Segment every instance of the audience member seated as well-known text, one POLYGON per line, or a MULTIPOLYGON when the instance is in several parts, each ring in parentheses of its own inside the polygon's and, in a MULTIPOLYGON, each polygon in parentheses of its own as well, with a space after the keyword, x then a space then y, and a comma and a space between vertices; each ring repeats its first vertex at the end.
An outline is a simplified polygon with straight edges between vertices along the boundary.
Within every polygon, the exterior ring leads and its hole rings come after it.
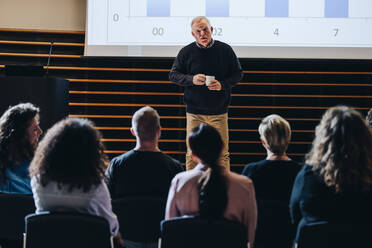
POLYGON ((37 148, 34 159, 32 161, 30 167, 31 185, 36 207, 36 214, 45 211, 57 212, 60 211, 73 211, 105 217, 108 221, 110 226, 111 235, 118 235, 119 226, 116 215, 112 211, 110 195, 106 185, 103 180, 105 165, 107 161, 104 151, 100 133, 93 127, 93 123, 87 120, 81 119, 69 119, 67 118, 59 122, 49 129, 37 148))
POLYGON ((329 108, 324 114, 320 123, 316 128, 315 135, 311 151, 307 154, 304 168, 300 171, 295 181, 290 202, 291 217, 294 224, 298 225, 297 231, 305 225, 320 221, 334 222, 359 223, 363 222, 370 225, 372 217, 372 133, 366 122, 358 112, 348 107, 342 106, 329 108))
POLYGON ((255 195, 253 184, 250 179, 232 172, 227 171, 224 167, 218 164, 218 159, 223 148, 223 142, 217 130, 214 128, 205 124, 202 124, 193 130, 188 139, 192 153, 192 157, 198 164, 195 168, 186 172, 179 173, 173 180, 169 192, 165 217, 167 219, 184 215, 197 216, 204 218, 225 218, 243 223, 248 228, 248 238, 250 243, 254 242, 255 233, 257 218, 257 211, 255 195))
POLYGON ((293 184, 296 177, 302 166, 287 156, 286 151, 291 138, 291 129, 289 123, 280 116, 274 114, 264 118, 259 126, 259 131, 261 142, 267 153, 266 159, 261 161, 248 164, 244 169, 242 174, 250 178, 253 182, 256 195, 258 211, 258 221, 255 242, 255 247, 290 247, 293 237, 295 231, 290 221, 289 210, 288 206, 293 184))
POLYGON ((30 103, 23 103, 8 108, 0 118, 0 193, 16 193, 31 194, 30 178, 29 176, 28 169, 42 131, 39 126, 39 109, 30 103))
MULTIPOLYGON (((134 149, 117 157, 113 158, 105 174, 107 183, 112 199, 118 199, 133 196, 153 196, 166 199, 171 182, 174 176, 183 170, 182 166, 180 162, 163 153, 158 147, 158 143, 161 133, 160 118, 156 110, 148 106, 145 106, 134 113, 132 120, 132 126, 131 131, 132 135, 136 137, 136 145, 134 149)), ((147 247, 157 247, 157 242, 144 244, 130 240, 124 240, 126 247, 139 247, 143 245, 147 247)), ((143 213, 133 213, 135 215, 143 213)))

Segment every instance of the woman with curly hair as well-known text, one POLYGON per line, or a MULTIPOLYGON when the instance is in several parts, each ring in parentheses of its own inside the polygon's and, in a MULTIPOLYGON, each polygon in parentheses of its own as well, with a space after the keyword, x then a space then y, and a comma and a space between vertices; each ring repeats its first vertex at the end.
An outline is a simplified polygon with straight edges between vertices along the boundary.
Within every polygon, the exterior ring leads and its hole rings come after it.
POLYGON ((372 212, 372 133, 366 121, 362 118, 361 114, 351 108, 344 106, 337 106, 329 109, 325 112, 319 125, 316 127, 315 138, 313 142, 311 151, 306 156, 306 166, 300 171, 295 181, 290 202, 290 206, 292 222, 298 226, 297 230, 307 224, 319 221, 357 223, 363 220, 371 221, 372 212))
POLYGON ((30 179, 28 169, 42 131, 39 126, 39 109, 30 103, 22 103, 8 108, 0 118, 0 193, 21 193, 28 194, 32 193, 30 183, 30 179))
POLYGON ((177 174, 173 180, 169 191, 166 209, 165 219, 186 215, 197 216, 204 218, 219 219, 224 218, 240 222, 246 226, 248 230, 248 239, 251 244, 254 243, 257 215, 256 201, 254 189, 252 181, 248 178, 229 171, 218 162, 221 153, 223 149, 223 142, 219 133, 215 128, 206 124, 201 124, 193 130, 188 139, 192 153, 192 157, 198 164, 194 169, 177 174))
POLYGON ((45 211, 75 211, 104 217, 108 220, 110 227, 111 234, 115 236, 118 232, 118 223, 116 215, 112 212, 111 199, 106 185, 103 180, 103 177, 107 159, 105 155, 100 133, 94 127, 91 121, 83 119, 78 119, 68 118, 59 122, 49 129, 37 148, 34 159, 32 160, 30 168, 31 184, 36 207, 36 214, 45 211))

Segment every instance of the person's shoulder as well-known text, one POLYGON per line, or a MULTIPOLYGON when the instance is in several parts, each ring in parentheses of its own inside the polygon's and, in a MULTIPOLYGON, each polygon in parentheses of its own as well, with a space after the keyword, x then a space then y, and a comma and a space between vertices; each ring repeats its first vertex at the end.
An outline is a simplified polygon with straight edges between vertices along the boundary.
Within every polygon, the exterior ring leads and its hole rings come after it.
POLYGON ((162 152, 161 151, 160 155, 164 160, 167 163, 171 166, 175 168, 181 170, 179 171, 183 171, 182 166, 182 164, 176 159, 175 159, 168 155, 162 152))
POLYGON ((118 166, 122 164, 128 159, 133 156, 134 156, 134 151, 132 150, 130 151, 129 151, 113 158, 110 163, 111 165, 118 166))
POLYGON ((296 167, 302 169, 304 165, 305 164, 294 160, 290 160, 291 165, 296 167))
POLYGON ((228 172, 227 175, 228 180, 233 184, 238 185, 238 186, 246 189, 249 190, 253 189, 253 181, 249 178, 245 176, 237 174, 238 173, 232 172, 228 172))
POLYGON ((214 40, 214 46, 218 47, 216 48, 221 48, 228 51, 233 51, 232 47, 228 44, 224 42, 218 40, 214 40))
POLYGON ((173 182, 183 182, 180 184, 185 185, 193 181, 199 180, 200 177, 203 173, 203 171, 194 168, 194 169, 186 171, 183 171, 179 173, 173 178, 173 182))
POLYGON ((214 40, 214 45, 228 47, 232 47, 226 43, 219 40, 214 40))
POLYGON ((98 193, 103 194, 101 193, 105 194, 109 192, 107 185, 104 181, 103 179, 101 180, 100 181, 100 182, 89 190, 90 193, 98 193))
POLYGON ((179 54, 183 54, 189 52, 189 51, 194 49, 197 48, 196 43, 197 42, 193 42, 185 46, 180 49, 179 54))
POLYGON ((312 166, 306 164, 305 163, 299 171, 297 175, 296 179, 299 180, 309 181, 318 180, 319 178, 317 174, 314 170, 312 166))
POLYGON ((245 166, 243 170, 242 175, 249 177, 250 176, 259 169, 266 164, 266 160, 260 160, 262 161, 252 162, 250 163, 245 166))
POLYGON ((304 166, 305 167, 306 166, 302 163, 292 160, 291 161, 291 169, 297 172, 297 173, 302 170, 304 166))
POLYGON ((127 160, 129 158, 133 156, 134 155, 134 151, 132 150, 129 151, 124 153, 119 155, 120 156, 117 156, 112 159, 111 158, 111 162, 115 162, 116 163, 127 160))
POLYGON ((159 156, 160 156, 164 159, 170 163, 176 164, 180 164, 181 163, 177 160, 168 155, 163 152, 159 152, 159 156))
POLYGON ((305 164, 304 164, 301 169, 300 172, 307 175, 314 175, 314 173, 313 166, 312 166, 305 164))

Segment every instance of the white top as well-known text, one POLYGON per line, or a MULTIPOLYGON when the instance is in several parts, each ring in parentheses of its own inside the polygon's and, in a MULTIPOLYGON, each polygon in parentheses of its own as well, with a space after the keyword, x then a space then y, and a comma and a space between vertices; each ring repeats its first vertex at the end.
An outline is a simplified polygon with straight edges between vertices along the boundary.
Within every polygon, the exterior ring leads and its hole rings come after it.
POLYGON ((107 186, 102 180, 100 184, 91 188, 88 192, 83 192, 83 190, 74 188, 70 193, 68 190, 68 186, 64 185, 59 189, 56 182, 50 182, 44 187, 33 177, 31 180, 31 185, 36 208, 36 212, 37 214, 44 211, 73 211, 100 216, 105 218, 109 223, 111 234, 115 236, 119 229, 118 221, 116 215, 112 212, 111 199, 107 186))

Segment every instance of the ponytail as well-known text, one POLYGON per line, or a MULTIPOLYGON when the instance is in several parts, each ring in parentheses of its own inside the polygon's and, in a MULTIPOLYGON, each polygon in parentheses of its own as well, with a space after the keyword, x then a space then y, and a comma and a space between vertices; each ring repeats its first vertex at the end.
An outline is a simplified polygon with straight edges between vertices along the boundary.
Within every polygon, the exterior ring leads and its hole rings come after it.
MULTIPOLYGON (((221 174, 222 170, 220 169, 213 169, 209 168, 204 175, 200 178, 199 189, 199 212, 201 217, 208 218, 221 218, 225 211, 227 203, 227 192, 226 181, 225 177, 221 174)), ((221 166, 216 165, 216 168, 221 166)))
POLYGON ((203 164, 209 167, 199 180, 199 215, 204 218, 222 218, 227 205, 228 198, 227 197, 227 187, 226 178, 223 174, 223 168, 217 163, 223 147, 223 143, 218 131, 214 128, 205 124, 202 124, 194 129, 189 138, 190 147, 193 153, 201 160, 203 164))

